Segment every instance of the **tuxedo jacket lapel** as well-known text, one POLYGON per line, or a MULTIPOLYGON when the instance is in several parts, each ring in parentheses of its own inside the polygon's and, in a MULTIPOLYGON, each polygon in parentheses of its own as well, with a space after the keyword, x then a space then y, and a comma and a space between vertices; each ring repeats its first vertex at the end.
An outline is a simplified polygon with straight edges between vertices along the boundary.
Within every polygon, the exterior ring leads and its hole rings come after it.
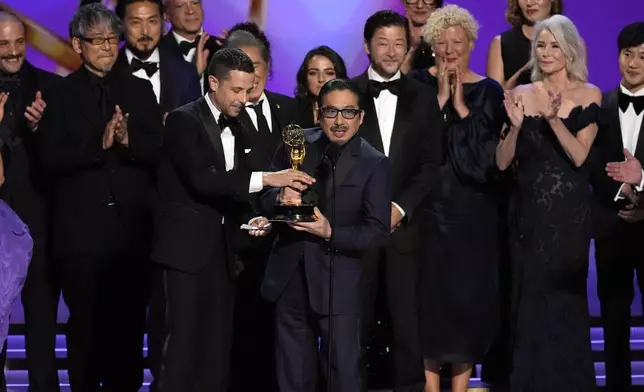
POLYGON ((391 162, 396 161, 400 154, 404 154, 404 150, 403 146, 405 136, 409 128, 409 120, 411 117, 411 109, 416 97, 415 93, 409 91, 407 87, 408 83, 406 76, 402 75, 401 78, 399 92, 397 99, 393 129, 391 137, 389 152, 388 156, 391 162))
POLYGON ((221 131, 204 97, 199 100, 199 115, 204 128, 216 153, 215 159, 216 163, 216 170, 222 173, 226 171, 225 158, 223 146, 221 140, 221 131))
POLYGON ((175 107, 172 100, 180 98, 179 97, 173 83, 173 75, 176 74, 170 58, 171 54, 166 52, 159 47, 160 64, 159 62, 160 88, 160 106, 164 112, 169 112, 171 108, 175 107))
POLYGON ((379 151, 384 153, 384 149, 376 110, 373 97, 369 90, 369 81, 366 70, 363 74, 355 79, 361 93, 361 104, 364 111, 364 119, 359 131, 360 136, 366 140, 370 144, 379 151))

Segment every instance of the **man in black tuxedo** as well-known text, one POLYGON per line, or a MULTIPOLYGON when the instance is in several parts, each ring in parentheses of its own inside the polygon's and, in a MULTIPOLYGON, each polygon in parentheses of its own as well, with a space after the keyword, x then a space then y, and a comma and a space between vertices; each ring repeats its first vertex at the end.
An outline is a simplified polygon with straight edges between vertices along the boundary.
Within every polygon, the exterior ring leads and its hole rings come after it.
POLYGON ((595 163, 592 178, 594 201, 593 209, 594 219, 595 256, 598 279, 598 289, 604 333, 606 362, 606 389, 612 392, 626 392, 631 390, 630 327, 630 308, 634 296, 633 275, 637 273, 640 291, 644 293, 644 261, 639 244, 644 236, 644 206, 636 195, 643 190, 644 180, 640 163, 644 160, 644 22, 638 22, 625 27, 618 36, 619 62, 622 79, 618 87, 604 94, 602 101, 603 119, 594 146, 595 163), (636 177, 635 182, 616 174, 610 168, 616 166, 630 168, 631 177, 636 177))
MULTIPOLYGON (((59 391, 59 386, 55 355, 56 320, 60 291, 58 272, 50 251, 50 237, 48 198, 49 183, 38 161, 37 136, 39 124, 51 95, 56 90, 61 77, 36 68, 25 60, 26 50, 25 30, 23 24, 12 14, 0 12, 0 67, 0 92, 9 94, 4 110, 4 116, 0 125, 0 154, 4 162, 6 181, 0 191, 0 198, 10 205, 29 227, 34 243, 34 249, 28 276, 22 292, 22 298, 25 320, 25 338, 29 376, 30 391, 59 391)), ((5 376, 0 373, 0 386, 5 376)))
POLYGON ((115 70, 128 72, 151 83, 158 102, 164 114, 199 98, 202 94, 198 74, 193 66, 185 62, 183 58, 160 44, 163 24, 161 0, 119 0, 115 12, 124 23, 125 31, 125 45, 120 51, 115 70))
POLYGON ((70 312, 67 328, 68 367, 72 389, 82 391, 138 391, 143 382, 143 332, 146 313, 148 261, 152 231, 151 199, 154 189, 153 176, 160 150, 162 131, 162 117, 150 84, 130 74, 112 71, 118 52, 119 38, 123 31, 122 24, 116 15, 101 4, 91 4, 79 8, 71 20, 69 30, 73 48, 81 57, 83 65, 63 80, 58 94, 50 100, 38 133, 41 138, 41 155, 44 167, 50 171, 56 182, 53 191, 53 244, 55 253, 62 261, 62 282, 64 299, 70 312))
POLYGON ((314 180, 302 172, 290 170, 274 173, 251 172, 246 162, 243 136, 236 118, 243 109, 254 83, 253 63, 241 50, 225 48, 214 55, 208 69, 210 91, 205 97, 171 112, 167 119, 164 143, 165 158, 159 172, 160 206, 152 257, 154 261, 164 266, 163 278, 167 302, 166 337, 158 391, 226 391, 232 329, 232 315, 234 298, 233 269, 235 253, 242 241, 239 237, 241 223, 265 227, 268 223, 265 218, 247 219, 253 215, 249 203, 249 195, 261 191, 264 186, 291 186, 304 188, 300 183, 311 184, 314 180))
MULTIPOLYGON (((419 275, 418 233, 417 218, 420 205, 430 191, 437 176, 442 154, 440 130, 442 118, 435 108, 436 97, 429 88, 401 74, 400 70, 409 46, 409 26, 402 16, 392 11, 380 11, 371 16, 366 22, 364 30, 365 48, 372 63, 366 72, 354 79, 360 90, 365 115, 365 119, 360 129, 360 135, 375 148, 389 157, 392 166, 391 203, 390 207, 392 239, 389 245, 380 249, 367 252, 364 259, 363 288, 364 301, 363 306, 364 316, 363 346, 371 344, 371 327, 377 290, 380 279, 384 282, 387 303, 393 329, 393 354, 396 391, 422 390, 424 383, 423 364, 420 350, 418 322, 417 279, 419 275), (384 276, 380 277, 379 270, 384 262, 384 276)), ((376 304, 380 310, 383 304, 376 304)))
MULTIPOLYGON (((389 163, 386 157, 356 135, 364 117, 357 87, 346 79, 336 79, 325 83, 318 96, 321 129, 306 130, 306 155, 301 167, 304 172, 315 173, 316 183, 312 189, 313 195, 301 194, 289 188, 264 190, 261 200, 262 211, 271 216, 277 202, 296 202, 306 198, 317 199, 316 221, 309 223, 293 223, 279 228, 277 240, 271 253, 261 292, 276 305, 278 384, 282 392, 306 392, 315 390, 318 382, 317 371, 321 362, 322 374, 326 374, 328 367, 328 348, 332 350, 332 391, 353 392, 362 390, 363 382, 360 367, 361 346, 360 342, 361 296, 359 285, 362 270, 361 255, 363 251, 384 246, 389 241, 390 223, 390 182, 389 163), (331 318, 333 332, 330 340, 329 322, 331 318), (329 275, 333 257, 334 275, 329 275), (332 309, 329 302, 330 295, 333 299, 332 309), (332 294, 329 279, 333 279, 332 294), (318 335, 321 339, 318 351, 318 335)), ((282 147, 277 156, 283 157, 278 164, 286 168, 290 164, 286 149, 282 147)))

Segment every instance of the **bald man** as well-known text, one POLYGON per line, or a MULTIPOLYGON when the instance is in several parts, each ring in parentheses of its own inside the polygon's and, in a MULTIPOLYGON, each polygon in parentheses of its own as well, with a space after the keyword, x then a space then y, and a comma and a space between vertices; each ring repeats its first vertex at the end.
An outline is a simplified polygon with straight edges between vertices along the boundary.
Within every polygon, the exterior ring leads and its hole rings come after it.
MULTIPOLYGON (((0 125, 0 151, 5 167, 5 182, 0 190, 0 198, 12 207, 29 227, 34 241, 34 248, 32 261, 22 294, 25 320, 25 333, 30 392, 41 391, 54 392, 60 390, 56 367, 55 352, 56 317, 60 291, 60 286, 56 278, 57 270, 48 251, 49 227, 47 205, 48 186, 46 176, 41 173, 38 163, 38 128, 41 118, 47 111, 47 100, 60 81, 61 77, 36 68, 26 61, 26 43, 24 26, 14 15, 0 11, 0 93, 9 93, 0 125)), ((0 379, 0 390, 5 382, 0 379)))

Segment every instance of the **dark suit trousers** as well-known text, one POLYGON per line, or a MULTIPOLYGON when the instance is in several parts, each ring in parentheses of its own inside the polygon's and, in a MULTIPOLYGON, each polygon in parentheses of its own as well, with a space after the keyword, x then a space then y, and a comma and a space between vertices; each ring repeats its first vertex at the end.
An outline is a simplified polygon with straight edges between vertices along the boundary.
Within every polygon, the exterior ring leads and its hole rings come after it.
MULTIPOLYGON (((393 333, 393 341, 394 375, 396 391, 415 390, 424 382, 424 371, 420 344, 419 329, 419 309, 417 288, 419 273, 419 256, 417 247, 412 246, 407 249, 398 249, 393 241, 385 248, 366 252, 363 261, 363 272, 361 284, 363 303, 362 316, 363 320, 362 345, 365 353, 371 338, 375 306, 384 306, 384 304, 375 304, 378 290, 385 290, 386 305, 390 314, 393 333), (381 281, 385 286, 379 288, 381 281)), ((414 227, 400 227, 394 235, 409 237, 409 230, 415 230, 414 227)))
MULTIPOLYGON (((319 315, 311 309, 304 267, 301 263, 289 281, 276 305, 276 316, 277 348, 276 352, 278 381, 280 392, 309 392, 318 390, 317 385, 325 385, 328 366, 329 318, 327 315, 319 315), (320 337, 320 348, 318 351, 318 337, 320 337), (318 370, 321 366, 320 377, 318 379, 318 370)), ((333 316, 332 367, 332 392, 356 392, 361 390, 362 386, 360 366, 360 326, 358 309, 355 314, 342 314, 333 316)))
POLYGON ((45 241, 45 234, 33 230, 32 234, 34 241, 34 249, 26 281, 21 294, 25 321, 25 339, 27 366, 29 370, 29 392, 54 392, 60 390, 56 363, 55 350, 57 326, 57 313, 61 290, 60 270, 54 261, 45 241))
POLYGON ((143 241, 131 241, 136 245, 129 247, 120 244, 122 228, 117 212, 113 207, 106 206, 100 223, 106 231, 105 243, 113 243, 115 251, 104 249, 79 257, 65 259, 63 267, 63 296, 70 312, 67 328, 68 365, 71 389, 85 392, 102 391, 134 392, 139 390, 143 381, 143 339, 147 293, 148 248, 141 245, 143 241))
POLYGON ((606 372, 606 390, 612 392, 627 392, 631 390, 630 345, 630 322, 631 314, 630 309, 634 295, 633 278, 636 271, 640 292, 644 292, 644 256, 641 252, 641 242, 644 231, 641 223, 636 226, 629 227, 630 230, 614 230, 611 236, 595 239, 595 252, 598 281, 598 294, 600 302, 602 323, 604 329, 606 372))
MULTIPOLYGON (((228 379, 232 333, 232 321, 234 302, 234 283, 229 273, 225 257, 222 253, 200 272, 191 274, 172 269, 166 269, 163 274, 163 283, 166 301, 166 311, 164 349, 157 385, 157 392, 226 392, 228 387, 228 379)), ((253 358, 249 358, 247 365, 254 364, 253 358)))

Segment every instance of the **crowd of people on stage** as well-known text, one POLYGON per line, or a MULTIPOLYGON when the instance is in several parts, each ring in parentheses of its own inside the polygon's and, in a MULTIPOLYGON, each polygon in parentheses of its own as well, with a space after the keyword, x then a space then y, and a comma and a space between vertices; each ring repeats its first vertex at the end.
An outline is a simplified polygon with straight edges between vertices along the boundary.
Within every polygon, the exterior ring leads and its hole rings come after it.
POLYGON ((69 23, 69 42, 84 64, 64 78, 39 69, 26 61, 25 27, 15 15, 0 11, 0 291, 0 348, 4 345, 11 303, 21 295, 30 391, 59 392, 56 356, 57 310, 61 295, 70 312, 66 328, 67 366, 72 390, 135 392, 144 384, 144 337, 147 333, 147 359, 156 392, 249 391, 368 391, 378 371, 387 373, 396 392, 437 392, 447 371, 453 392, 466 392, 475 364, 483 364, 481 377, 487 384, 513 392, 586 392, 596 389, 586 288, 590 241, 594 237, 608 391, 625 392, 631 389, 629 332, 634 273, 644 272, 644 258, 638 251, 638 237, 643 234, 644 136, 644 21, 625 26, 605 55, 614 56, 622 77, 620 84, 604 94, 589 82, 585 42, 559 0, 508 0, 507 20, 512 27, 490 42, 486 71, 471 69, 470 56, 478 43, 479 22, 467 9, 438 0, 403 0, 406 16, 383 9, 364 20, 364 49, 371 64, 353 79, 332 43, 309 50, 295 76, 294 98, 265 90, 272 67, 271 41, 256 23, 240 23, 217 35, 205 31, 201 0, 119 0, 114 12, 96 1, 80 6, 69 23), (288 206, 314 205, 313 219, 282 222, 271 219, 288 206), (377 367, 374 347, 391 348, 391 366, 377 367), (293 125, 307 151, 294 166, 293 125))

